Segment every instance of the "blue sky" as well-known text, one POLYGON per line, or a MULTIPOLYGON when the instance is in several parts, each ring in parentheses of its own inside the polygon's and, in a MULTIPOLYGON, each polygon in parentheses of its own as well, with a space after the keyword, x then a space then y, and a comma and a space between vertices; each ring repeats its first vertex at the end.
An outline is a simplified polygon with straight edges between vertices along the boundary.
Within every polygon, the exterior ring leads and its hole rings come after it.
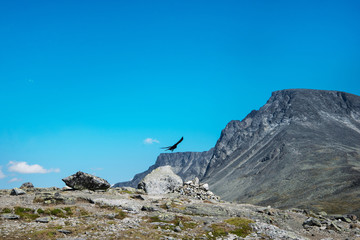
POLYGON ((251 111, 265 104, 272 91, 290 88, 305 88, 344 91, 360 95, 360 1, 156 1, 0 1, 0 188, 18 187, 24 182, 31 181, 36 187, 65 186, 61 179, 80 170, 105 178, 112 184, 131 179, 135 174, 147 169, 162 151, 160 147, 171 145, 184 135, 184 140, 176 151, 205 151, 214 146, 222 130, 230 120, 241 120, 251 111), (149 138, 156 141, 144 142, 149 138))

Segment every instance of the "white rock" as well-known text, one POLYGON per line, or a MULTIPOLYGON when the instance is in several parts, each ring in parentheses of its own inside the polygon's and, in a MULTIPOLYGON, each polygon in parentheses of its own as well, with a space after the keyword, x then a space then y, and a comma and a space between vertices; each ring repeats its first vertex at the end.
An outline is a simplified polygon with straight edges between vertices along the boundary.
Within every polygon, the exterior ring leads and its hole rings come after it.
POLYGON ((146 193, 151 194, 165 194, 171 192, 176 188, 180 187, 184 184, 183 183, 182 179, 171 170, 171 166, 164 166, 158 168, 154 170, 149 174, 142 180, 139 182, 138 187, 139 189, 143 189, 146 193))

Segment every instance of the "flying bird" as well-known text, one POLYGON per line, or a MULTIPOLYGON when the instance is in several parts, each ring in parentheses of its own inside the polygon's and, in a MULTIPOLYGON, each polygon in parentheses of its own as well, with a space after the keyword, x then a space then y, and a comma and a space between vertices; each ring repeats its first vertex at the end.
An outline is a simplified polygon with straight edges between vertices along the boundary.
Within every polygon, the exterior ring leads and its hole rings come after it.
POLYGON ((183 141, 183 137, 181 137, 181 138, 178 142, 171 146, 161 148, 163 149, 167 149, 164 151, 171 150, 173 152, 174 149, 176 149, 178 144, 183 141))

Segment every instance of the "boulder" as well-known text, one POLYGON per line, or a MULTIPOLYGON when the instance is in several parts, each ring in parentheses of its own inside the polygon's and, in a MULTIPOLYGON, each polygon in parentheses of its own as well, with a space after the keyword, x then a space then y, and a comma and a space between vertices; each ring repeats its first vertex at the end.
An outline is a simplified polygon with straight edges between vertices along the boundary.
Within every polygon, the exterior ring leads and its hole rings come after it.
POLYGON ((106 180, 84 172, 78 171, 77 173, 62 179, 65 183, 68 186, 74 189, 81 190, 85 189, 94 190, 104 190, 110 188, 110 185, 106 180))
POLYGON ((51 221, 51 219, 48 215, 47 217, 40 217, 35 220, 36 222, 43 223, 47 223, 51 221))
POLYGON ((12 188, 10 195, 15 195, 15 196, 19 195, 23 195, 27 193, 23 190, 18 188, 14 188, 13 190, 12 188))
POLYGON ((311 217, 307 219, 303 222, 303 226, 305 227, 310 226, 315 226, 320 227, 322 226, 320 220, 312 217, 311 217))
POLYGON ((30 182, 25 182, 27 183, 23 183, 20 188, 21 189, 30 189, 34 188, 33 184, 30 182))
POLYGON ((20 216, 15 214, 7 213, 3 214, 1 214, 1 217, 4 219, 11 220, 15 220, 20 219, 20 216))
POLYGON ((177 175, 172 171, 171 166, 166 166, 160 167, 153 170, 152 172, 145 176, 145 178, 139 182, 138 187, 139 189, 143 189, 146 193, 151 194, 164 194, 172 192, 177 188, 182 186, 183 184, 183 180, 177 175))

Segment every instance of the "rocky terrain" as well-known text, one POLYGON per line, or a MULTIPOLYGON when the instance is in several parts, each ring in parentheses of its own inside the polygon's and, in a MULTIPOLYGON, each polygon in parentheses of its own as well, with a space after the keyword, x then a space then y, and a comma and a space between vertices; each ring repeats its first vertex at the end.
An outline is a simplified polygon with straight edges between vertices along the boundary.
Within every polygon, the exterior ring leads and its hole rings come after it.
POLYGON ((139 185, 142 189, 137 189, 128 187, 103 189, 104 180, 85 173, 79 172, 62 180, 69 186, 76 184, 76 189, 68 187, 60 188, 35 188, 29 183, 24 184, 19 188, 8 190, 0 190, 0 239, 177 239, 270 239, 278 239, 299 240, 303 239, 330 240, 344 239, 353 240, 360 239, 360 223, 355 215, 329 215, 325 212, 313 212, 309 210, 294 209, 284 210, 275 209, 270 206, 263 207, 247 204, 241 204, 222 201, 210 191, 208 184, 199 182, 197 178, 191 181, 184 182, 173 181, 180 178, 172 172, 170 166, 165 166, 152 172, 143 179, 139 185), (150 194, 155 190, 158 194, 150 194))
POLYGON ((257 111, 253 111, 242 121, 235 120, 230 122, 221 133, 220 137, 214 148, 202 153, 172 153, 160 154, 155 164, 148 171, 136 175, 132 181, 114 185, 136 187, 139 181, 154 168, 165 165, 171 165, 175 173, 182 177, 184 181, 197 177, 202 181, 207 182, 215 194, 219 195, 222 199, 265 206, 269 205, 284 209, 296 207, 341 214, 355 213, 360 214, 360 132, 360 97, 345 92, 302 89, 291 89, 274 92, 266 104, 257 111))
MULTIPOLYGON (((11 190, 0 190, 0 239, 322 239, 326 240, 347 239, 360 239, 360 225, 355 216, 328 215, 324 212, 316 213, 299 209, 281 210, 270 207, 261 207, 248 204, 239 204, 213 200, 204 200, 176 192, 165 194, 147 194, 143 191, 130 188, 113 188, 106 190, 73 190, 53 188, 35 188, 26 190, 21 195, 10 195, 11 190)), ((189 187, 185 187, 189 191, 189 187)))

